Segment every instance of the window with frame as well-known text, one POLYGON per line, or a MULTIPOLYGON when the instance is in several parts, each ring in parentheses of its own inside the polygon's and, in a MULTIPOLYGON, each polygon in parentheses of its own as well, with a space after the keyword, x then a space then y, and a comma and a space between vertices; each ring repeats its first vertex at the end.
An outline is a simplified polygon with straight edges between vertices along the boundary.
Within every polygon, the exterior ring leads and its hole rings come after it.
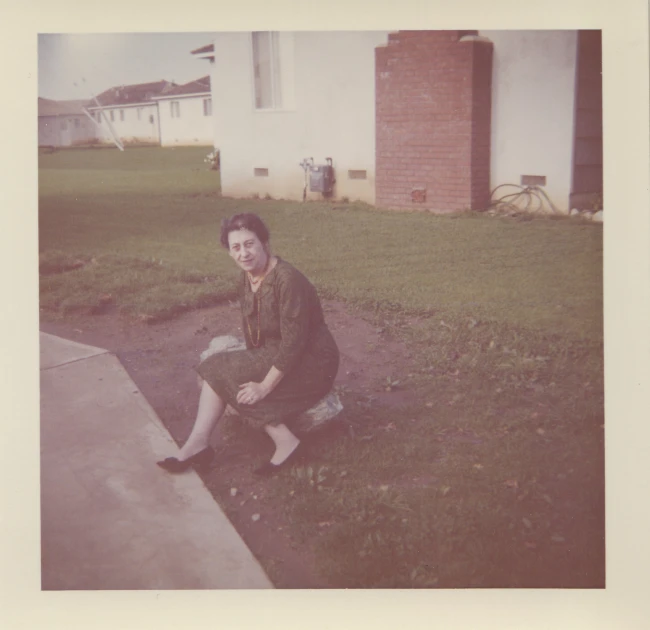
POLYGON ((111 122, 114 122, 115 120, 114 114, 114 110, 110 110, 110 118, 111 122))
POLYGON ((120 111, 119 109, 120 121, 124 121, 125 119, 125 111, 121 109, 120 111))
POLYGON ((62 131, 66 131, 67 129, 67 122, 65 119, 61 121, 60 128, 62 131))
POLYGON ((137 108, 137 120, 141 120, 142 108, 137 108))
POLYGON ((180 102, 178 101, 171 101, 170 104, 170 110, 171 118, 180 118, 180 102))
POLYGON ((74 121, 74 126, 75 128, 79 128, 80 126, 80 120, 79 118, 75 118, 74 121))
POLYGON ((280 63, 279 46, 279 32, 252 32, 253 66, 255 101, 255 109, 278 109, 282 107, 280 63))
POLYGON ((207 99, 203 99, 203 115, 206 116, 211 116, 212 114, 212 103, 211 98, 205 98, 207 99))

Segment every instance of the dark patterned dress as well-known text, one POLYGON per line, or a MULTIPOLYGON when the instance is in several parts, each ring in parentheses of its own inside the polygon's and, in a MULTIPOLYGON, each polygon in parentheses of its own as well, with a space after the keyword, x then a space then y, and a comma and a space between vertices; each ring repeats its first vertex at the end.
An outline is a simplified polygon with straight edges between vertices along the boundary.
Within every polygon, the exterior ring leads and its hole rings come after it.
POLYGON ((219 353, 209 357, 198 366, 197 371, 219 396, 240 413, 241 417, 257 428, 285 423, 289 427, 301 413, 312 407, 331 390, 339 365, 339 350, 325 322, 321 305, 314 287, 304 275, 290 264, 279 258, 277 264, 267 275, 256 293, 252 292, 245 273, 242 273, 239 295, 243 319, 242 324, 247 350, 219 353), (261 382, 272 366, 284 373, 284 377, 273 391, 265 398, 253 405, 239 405, 236 399, 240 384, 248 382, 261 382))

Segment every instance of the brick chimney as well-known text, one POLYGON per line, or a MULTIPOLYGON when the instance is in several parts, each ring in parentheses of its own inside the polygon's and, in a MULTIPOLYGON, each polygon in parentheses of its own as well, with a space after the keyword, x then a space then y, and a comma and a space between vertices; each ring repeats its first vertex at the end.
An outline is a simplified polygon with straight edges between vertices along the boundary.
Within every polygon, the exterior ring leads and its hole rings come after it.
POLYGON ((477 31, 401 31, 389 35, 388 45, 376 48, 376 205, 392 209, 424 209, 435 212, 448 212, 466 209, 483 209, 489 204, 489 184, 492 74, 492 42, 477 35, 477 31))

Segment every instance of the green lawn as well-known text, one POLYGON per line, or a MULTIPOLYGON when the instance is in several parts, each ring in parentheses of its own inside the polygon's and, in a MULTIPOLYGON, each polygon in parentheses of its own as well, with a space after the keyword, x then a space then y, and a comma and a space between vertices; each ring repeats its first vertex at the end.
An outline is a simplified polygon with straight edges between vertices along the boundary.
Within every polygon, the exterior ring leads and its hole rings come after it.
POLYGON ((186 275, 184 296, 199 295, 217 299, 235 277, 235 268, 217 244, 220 219, 241 210, 254 210, 269 223, 275 251, 302 268, 324 293, 357 302, 422 312, 448 311, 527 327, 599 337, 602 332, 602 226, 585 222, 545 219, 523 222, 478 216, 444 217, 422 214, 395 213, 351 205, 220 199, 218 174, 202 162, 206 149, 142 149, 65 151, 40 157, 40 206, 39 221, 40 251, 45 263, 48 256, 92 257, 99 263, 61 276, 45 276, 41 295, 45 309, 92 308, 97 295, 82 288, 75 299, 66 296, 68 285, 97 286, 97 294, 107 288, 97 284, 97 273, 112 279, 110 289, 122 310, 156 316, 169 311, 179 300, 174 291, 158 296, 157 284, 164 277, 181 286, 186 275), (132 273, 120 280, 134 259, 139 259, 141 287, 135 287, 132 273), (136 289, 143 302, 133 303, 131 289, 136 289), (210 285, 197 285, 196 277, 209 278, 210 285), (146 267, 154 260, 159 268, 146 267))
MULTIPOLYGON (((41 306, 43 317, 63 317, 72 311, 99 312, 107 301, 131 316, 152 320, 232 297, 237 270, 217 242, 220 220, 238 211, 255 211, 269 223, 274 250, 304 271, 323 294, 358 306, 361 313, 407 343, 413 355, 412 374, 400 376, 400 386, 414 390, 419 403, 395 414, 349 391, 343 392, 346 418, 357 438, 329 444, 311 469, 301 469, 271 485, 281 501, 294 492, 288 506, 296 537, 313 546, 322 571, 339 586, 595 586, 604 581, 602 225, 563 217, 510 219, 471 214, 444 217, 418 213, 395 213, 354 204, 221 199, 218 175, 202 162, 206 149, 139 148, 125 150, 70 150, 41 156, 39 175, 39 242, 41 266, 41 306), (417 327, 408 323, 413 315, 421 316, 417 327)), ((229 491, 216 485, 215 494, 229 491)))

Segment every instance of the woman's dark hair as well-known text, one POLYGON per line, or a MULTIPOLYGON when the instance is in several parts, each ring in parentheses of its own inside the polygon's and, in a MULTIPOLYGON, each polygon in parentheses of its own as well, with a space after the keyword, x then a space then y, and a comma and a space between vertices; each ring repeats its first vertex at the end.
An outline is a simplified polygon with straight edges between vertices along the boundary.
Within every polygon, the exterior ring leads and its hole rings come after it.
POLYGON ((230 232, 241 229, 245 229, 251 231, 258 237, 262 244, 267 244, 270 237, 270 233, 267 227, 261 219, 256 214, 250 213, 241 213, 222 220, 221 227, 220 242, 224 248, 229 249, 229 244, 228 237, 230 232))

